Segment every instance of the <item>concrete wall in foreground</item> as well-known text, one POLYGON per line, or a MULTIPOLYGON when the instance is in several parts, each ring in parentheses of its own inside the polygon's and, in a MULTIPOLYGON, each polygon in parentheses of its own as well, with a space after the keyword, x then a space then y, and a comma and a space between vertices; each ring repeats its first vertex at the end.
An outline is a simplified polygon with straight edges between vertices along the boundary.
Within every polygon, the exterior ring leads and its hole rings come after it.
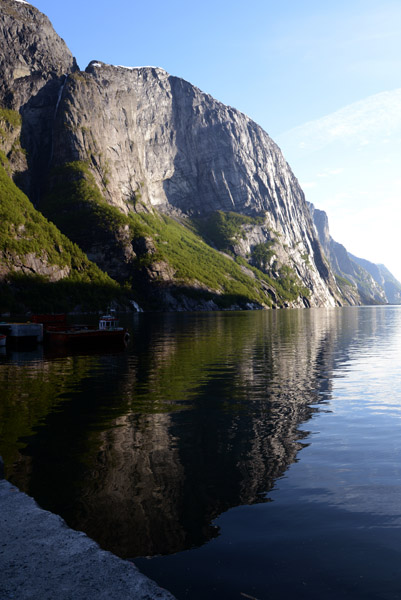
POLYGON ((138 571, 134 564, 99 548, 97 544, 83 533, 71 530, 60 517, 41 509, 32 498, 21 492, 7 481, 1 478, 3 474, 2 463, 0 458, 0 598, 24 600, 97 600, 174 600, 173 596, 138 571))

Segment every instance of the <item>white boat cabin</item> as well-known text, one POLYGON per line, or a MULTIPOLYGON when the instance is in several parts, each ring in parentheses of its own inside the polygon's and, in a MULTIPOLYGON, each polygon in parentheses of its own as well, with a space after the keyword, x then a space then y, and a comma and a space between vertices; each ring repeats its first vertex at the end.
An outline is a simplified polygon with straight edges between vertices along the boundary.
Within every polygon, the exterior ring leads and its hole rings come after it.
POLYGON ((119 326, 119 322, 117 318, 114 314, 108 314, 102 316, 99 321, 99 329, 101 330, 105 330, 110 331, 120 329, 119 326))

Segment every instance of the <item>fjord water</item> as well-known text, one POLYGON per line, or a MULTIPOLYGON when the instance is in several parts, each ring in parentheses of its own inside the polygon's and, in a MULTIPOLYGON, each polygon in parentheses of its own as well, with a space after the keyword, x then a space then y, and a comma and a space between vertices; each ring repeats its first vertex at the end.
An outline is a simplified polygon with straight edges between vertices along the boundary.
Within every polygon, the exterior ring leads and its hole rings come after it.
POLYGON ((40 349, 31 353, 5 353, 0 356, 0 452, 5 460, 7 477, 46 508, 62 515, 71 527, 85 531, 104 548, 134 561, 141 570, 180 598, 228 598, 389 599, 401 597, 401 306, 256 312, 137 315, 126 319, 134 338, 128 350, 120 353, 54 355, 40 349))

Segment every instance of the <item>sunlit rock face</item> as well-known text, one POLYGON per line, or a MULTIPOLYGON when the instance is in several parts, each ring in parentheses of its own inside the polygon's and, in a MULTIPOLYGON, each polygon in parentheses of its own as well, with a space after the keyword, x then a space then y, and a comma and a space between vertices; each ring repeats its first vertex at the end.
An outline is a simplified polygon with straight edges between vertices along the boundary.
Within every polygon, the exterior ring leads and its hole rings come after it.
POLYGON ((390 304, 401 304, 401 284, 383 264, 375 264, 365 259, 357 257, 351 254, 350 253, 351 258, 371 275, 377 284, 379 284, 383 289, 390 304))
MULTIPOLYGON (((343 294, 348 300, 350 304, 383 304, 388 302, 384 288, 382 286, 378 268, 374 269, 375 265, 366 261, 359 260, 348 253, 345 247, 334 240, 330 235, 328 218, 326 212, 315 208, 313 204, 309 204, 309 208, 323 249, 332 269, 336 275, 347 279, 350 285, 342 285, 342 290, 343 294), (371 272, 365 267, 370 264, 373 267, 371 272), (372 274, 377 272, 377 278, 372 274)), ((384 284, 384 278, 382 280, 384 284)))
POLYGON ((255 243, 264 243, 274 231, 280 240, 283 262, 295 267, 298 276, 312 292, 310 305, 334 305, 338 299, 335 283, 324 261, 302 190, 276 144, 259 126, 242 113, 217 101, 184 80, 171 76, 160 68, 147 67, 137 68, 116 67, 93 61, 84 72, 72 74, 65 83, 55 124, 53 167, 76 161, 88 162, 100 190, 109 203, 126 213, 134 210, 155 209, 173 216, 204 216, 218 210, 265 217, 265 226, 252 228, 245 236, 244 243, 250 251, 255 243))
POLYGON ((87 158, 89 151, 96 160, 96 149, 108 163, 110 180, 107 187, 112 201, 129 209, 134 194, 140 192, 143 201, 169 212, 177 210, 186 214, 204 214, 216 210, 244 212, 256 215, 268 210, 273 225, 286 223, 290 237, 301 238, 306 224, 310 224, 309 216, 305 214, 303 193, 277 146, 257 124, 240 112, 219 102, 184 80, 171 76, 162 69, 149 67, 127 69, 92 61, 86 71, 68 80, 63 96, 65 101, 60 118, 64 123, 69 144, 63 144, 66 157, 61 148, 57 146, 57 161, 87 158))
MULTIPOLYGON (((28 102, 51 82, 56 83, 59 78, 77 68, 75 61, 65 43, 56 33, 47 17, 30 4, 18 2, 14 0, 2 0, 0 15, 0 33, 4 46, 7 50, 7 55, 2 57, 0 61, 0 94, 2 99, 9 107, 17 110, 28 102)), ((48 94, 52 97, 53 88, 48 94)), ((45 93, 43 99, 48 98, 45 93)))
MULTIPOLYGON (((310 294, 298 297, 290 306, 332 306, 343 303, 330 269, 324 259, 301 188, 278 147, 262 129, 244 114, 219 102, 189 83, 154 67, 131 68, 114 66, 92 61, 85 72, 78 71, 75 60, 61 38, 56 34, 47 18, 31 5, 13 0, 3 0, 0 13, 0 31, 7 51, 0 65, 0 102, 5 106, 20 111, 22 116, 21 144, 27 150, 28 164, 21 186, 40 210, 40 200, 53 190, 52 168, 77 161, 89 169, 103 198, 122 212, 156 210, 174 217, 204 216, 219 210, 264 217, 264 225, 252 227, 245 233, 239 254, 246 257, 257 243, 265 243, 274 235, 277 240, 277 258, 279 263, 290 268, 310 294)), ((90 231, 94 243, 85 250, 102 268, 118 279, 124 280, 130 277, 130 264, 135 258, 121 231, 111 235, 111 244, 105 244, 100 231, 90 231)))

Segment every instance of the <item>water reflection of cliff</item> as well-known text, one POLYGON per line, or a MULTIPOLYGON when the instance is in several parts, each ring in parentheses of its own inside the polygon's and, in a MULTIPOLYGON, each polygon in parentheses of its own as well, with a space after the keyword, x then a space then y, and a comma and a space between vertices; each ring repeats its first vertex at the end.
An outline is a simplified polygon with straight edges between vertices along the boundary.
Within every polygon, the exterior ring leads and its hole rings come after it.
POLYGON ((0 453, 5 461, 6 469, 6 476, 11 475, 13 462, 18 460, 18 450, 26 445, 25 439, 32 435, 35 430, 43 425, 48 414, 57 408, 93 367, 95 360, 93 356, 79 357, 67 356, 64 361, 44 360, 43 349, 40 345, 35 351, 13 352, 4 352, 3 360, 0 364, 0 453))
MULTIPOLYGON (((211 523, 220 513, 233 506, 264 501, 275 482, 296 459, 304 435, 297 429, 317 411, 316 404, 329 398, 333 365, 338 360, 345 361, 347 346, 358 342, 355 337, 360 312, 329 310, 254 313, 142 316, 136 322, 133 354, 115 359, 112 368, 97 368, 95 394, 91 380, 80 388, 86 399, 85 410, 81 411, 78 397, 71 415, 60 412, 52 415, 52 431, 37 437, 31 452, 34 466, 28 488, 46 507, 62 514, 72 526, 85 531, 105 548, 125 557, 175 552, 203 543, 218 533, 211 523), (56 453, 63 468, 58 473, 53 464, 45 467, 45 453, 56 453), (68 448, 59 446, 60 431, 64 429, 69 426, 68 448), (51 476, 54 493, 46 493, 46 481, 51 476)), ((368 325, 364 337, 373 334, 368 325)))

